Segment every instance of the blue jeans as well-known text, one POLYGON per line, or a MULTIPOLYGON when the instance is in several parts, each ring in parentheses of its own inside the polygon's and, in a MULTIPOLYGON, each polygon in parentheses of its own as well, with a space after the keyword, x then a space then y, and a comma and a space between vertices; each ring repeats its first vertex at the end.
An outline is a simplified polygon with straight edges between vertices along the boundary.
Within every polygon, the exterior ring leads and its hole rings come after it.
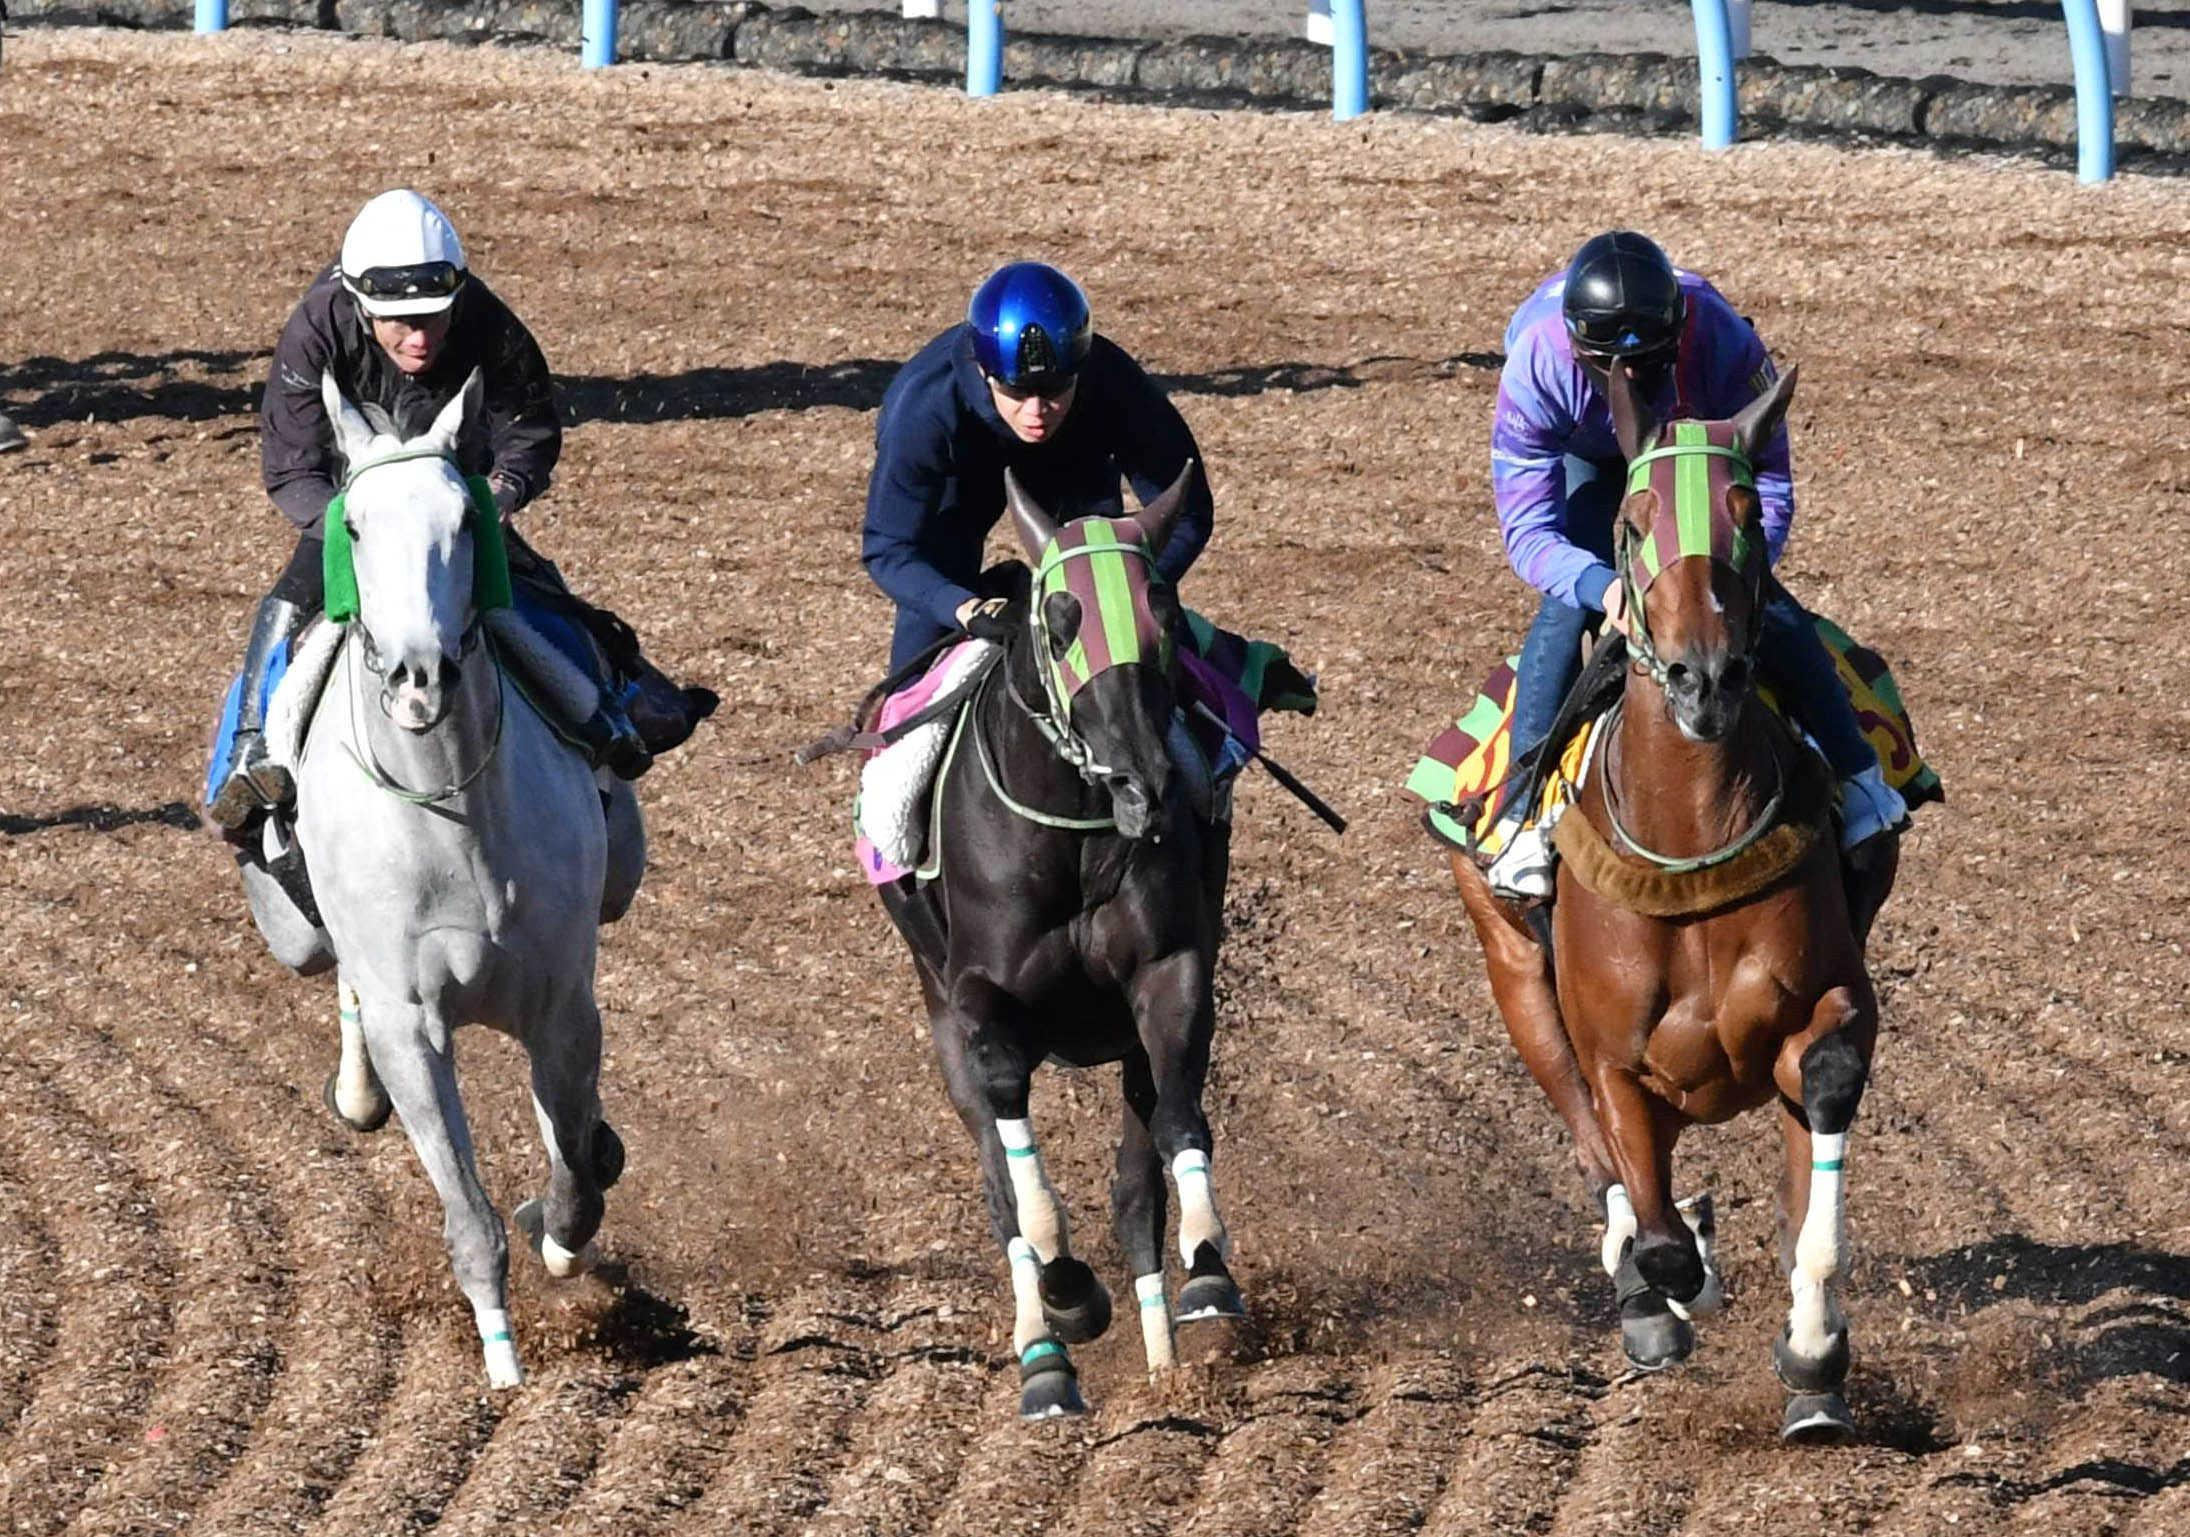
MULTIPOLYGON (((1835 666, 1807 611, 1774 580, 1770 580, 1758 647, 1758 662, 1815 738, 1837 777, 1845 778, 1877 765, 1876 753, 1862 733, 1835 666)), ((1582 633, 1602 616, 1546 595, 1522 648, 1512 733, 1515 758, 1546 736, 1582 668, 1579 649, 1582 633)), ((1568 458, 1568 538, 1610 562, 1612 529, 1620 498, 1621 472, 1616 468, 1568 458)))

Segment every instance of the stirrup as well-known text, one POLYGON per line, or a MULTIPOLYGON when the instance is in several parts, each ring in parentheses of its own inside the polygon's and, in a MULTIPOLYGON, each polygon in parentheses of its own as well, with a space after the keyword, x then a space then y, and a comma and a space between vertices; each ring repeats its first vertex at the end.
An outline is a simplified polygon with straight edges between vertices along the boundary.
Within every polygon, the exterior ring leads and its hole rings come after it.
POLYGON ((608 769, 622 779, 635 781, 653 766, 654 756, 627 717, 620 712, 604 705, 578 727, 576 732, 597 765, 608 769))
POLYGON ((229 775, 205 808, 207 817, 219 826, 230 831, 240 830, 258 813, 282 802, 271 798, 257 776, 268 768, 277 770, 285 782, 288 773, 268 761, 261 731, 237 733, 229 775))

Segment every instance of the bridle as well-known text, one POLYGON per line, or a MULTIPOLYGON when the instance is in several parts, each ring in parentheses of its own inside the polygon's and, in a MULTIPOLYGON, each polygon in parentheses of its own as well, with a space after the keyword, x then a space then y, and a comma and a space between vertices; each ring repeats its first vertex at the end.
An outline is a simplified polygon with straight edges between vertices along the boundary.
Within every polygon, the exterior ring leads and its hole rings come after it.
MULTIPOLYGON (((1638 454, 1629 464, 1627 494, 1650 489, 1650 465, 1674 460, 1676 525, 1679 548, 1674 558, 1700 555, 1715 558, 1710 520, 1718 515, 1710 503, 1708 476, 1710 458, 1724 459, 1733 483, 1754 487, 1754 467, 1741 448, 1702 441, 1700 424, 1675 423, 1676 441, 1638 454)), ((1690 874, 1732 861, 1758 843, 1775 825, 1787 793, 1786 773, 1776 753, 1772 756, 1778 778, 1772 794, 1752 824, 1728 844, 1699 856, 1679 857, 1660 854, 1638 841, 1619 815, 1617 756, 1624 699, 1603 722, 1606 735, 1603 800, 1614 838, 1636 856, 1667 874, 1690 874)), ((1650 637, 1643 596, 1651 583, 1671 562, 1656 549, 1656 529, 1645 535, 1622 513, 1616 513, 1615 563, 1628 618, 1626 641, 1634 669, 1662 689, 1668 686, 1670 669, 1650 637), (1638 583, 1635 568, 1639 559, 1648 574, 1638 583)), ((1753 653, 1761 633, 1767 565, 1762 551, 1738 526, 1734 529, 1729 563, 1739 576, 1754 570, 1745 654, 1753 653)))
MULTIPOLYGON (((1036 670, 1043 684, 1043 699, 1038 703, 1024 696, 1008 662, 999 668, 1010 703, 1032 722, 1053 751, 1071 765, 1087 785, 1100 789, 1117 773, 1071 724, 1070 695, 1057 660, 1050 652, 1049 636, 1043 621, 1041 596, 1046 579, 1073 559, 1115 554, 1137 560, 1153 573, 1155 557, 1145 543, 1062 547, 1053 543, 1045 553, 1033 577, 1027 615, 1027 637, 1036 670)), ((976 752, 991 792, 1015 815, 1040 825, 1072 831, 1106 831, 1116 828, 1115 816, 1087 818, 1062 816, 1025 805, 1005 790, 993 753, 976 720, 974 732, 976 752)), ((1159 653, 1166 652, 1172 643, 1167 635, 1159 645, 1159 653)), ((1082 622, 1101 622, 1100 614, 1089 613, 1082 622)))
MULTIPOLYGON (((371 784, 385 793, 410 805, 437 806, 457 797, 479 780, 498 756, 507 717, 499 654, 489 641, 485 649, 496 670, 496 713, 493 734, 480 763, 453 783, 430 790, 411 789, 393 777, 378 760, 365 729, 358 668, 348 668, 353 735, 364 754, 344 742, 345 751, 371 784)), ((327 514, 330 527, 343 516, 343 505, 351 488, 369 471, 400 462, 438 458, 456 468, 461 478, 461 464, 453 453, 435 449, 403 449, 351 468, 327 514)), ((483 611, 475 601, 470 620, 459 639, 458 664, 479 648, 486 634, 483 611)), ((357 643, 364 668, 385 677, 371 632, 359 615, 350 635, 357 643)), ((475 515, 480 511, 479 488, 466 480, 475 515)), ((387 690, 383 687, 379 703, 384 717, 387 712, 387 690)), ((442 721, 427 730, 438 730, 442 721)))

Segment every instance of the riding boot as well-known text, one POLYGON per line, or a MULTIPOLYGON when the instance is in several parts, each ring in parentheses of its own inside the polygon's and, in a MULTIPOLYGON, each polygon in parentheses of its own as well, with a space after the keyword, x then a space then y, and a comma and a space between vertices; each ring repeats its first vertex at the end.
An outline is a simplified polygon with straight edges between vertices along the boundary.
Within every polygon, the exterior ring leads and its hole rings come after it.
POLYGON ((601 697, 601 708, 574 729, 596 764, 607 768, 624 780, 634 780, 645 774, 653 764, 654 756, 620 704, 604 691, 601 697))
POLYGON ((237 730, 232 747, 229 775, 206 809, 214 823, 232 830, 240 827, 259 808, 284 806, 294 795, 294 783, 288 767, 270 761, 264 739, 264 694, 266 674, 280 646, 289 639, 304 617, 302 608, 278 597, 268 597, 260 602, 251 629, 242 668, 237 730))
POLYGON ((623 692, 623 705, 648 751, 657 757, 683 744, 692 734, 698 723, 712 714, 719 704, 719 695, 706 687, 680 687, 641 655, 628 670, 630 679, 623 692))

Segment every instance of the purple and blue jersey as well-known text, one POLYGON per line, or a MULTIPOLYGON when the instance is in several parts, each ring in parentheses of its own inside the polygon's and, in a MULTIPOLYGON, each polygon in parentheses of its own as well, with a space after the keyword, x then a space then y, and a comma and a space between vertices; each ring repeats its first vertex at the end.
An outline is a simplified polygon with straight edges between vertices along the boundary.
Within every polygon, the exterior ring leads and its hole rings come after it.
MULTIPOLYGON (((1546 279, 1516 313, 1505 334, 1506 354, 1492 432, 1492 482, 1503 541, 1515 573, 1542 593, 1579 608, 1600 609, 1614 569, 1569 536, 1565 460, 1569 456, 1601 465, 1621 461, 1607 399, 1577 358, 1562 315, 1564 272, 1546 279)), ((1687 307, 1675 365, 1650 403, 1659 420, 1731 418, 1763 392, 1776 372, 1756 332, 1705 279, 1686 271, 1678 273, 1687 307)), ((1776 564, 1788 536, 1794 513, 1787 428, 1783 423, 1757 455, 1754 465, 1770 560, 1776 564)))

